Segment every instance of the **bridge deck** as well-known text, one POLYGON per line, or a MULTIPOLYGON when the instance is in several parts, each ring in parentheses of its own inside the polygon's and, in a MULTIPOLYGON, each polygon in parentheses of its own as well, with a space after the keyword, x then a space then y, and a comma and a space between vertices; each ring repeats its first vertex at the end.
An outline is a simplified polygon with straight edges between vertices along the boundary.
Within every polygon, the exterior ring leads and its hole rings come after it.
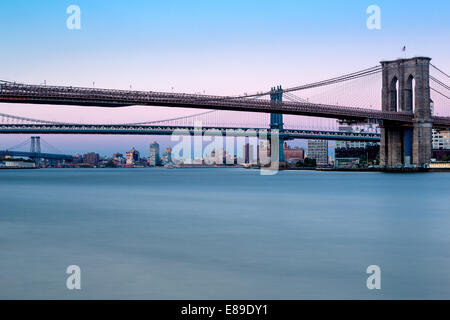
POLYGON ((0 152, 0 156, 8 156, 19 157, 40 158, 58 160, 72 160, 74 156, 70 155, 59 154, 43 153, 28 152, 22 151, 15 151, 3 150, 1 151, 0 152))
MULTIPOLYGON (((255 132, 260 133, 266 131, 269 137, 273 131, 266 128, 241 128, 219 127, 208 127, 198 128, 187 126, 183 127, 177 126, 148 126, 126 125, 102 125, 48 124, 0 124, 0 134, 90 134, 113 135, 192 135, 199 132, 203 134, 210 135, 246 136, 251 135, 255 132)), ((380 135, 376 133, 362 132, 329 131, 315 130, 302 130, 286 129, 279 133, 280 137, 287 139, 315 139, 376 142, 380 140, 380 135)))
MULTIPOLYGON (((175 107, 242 111, 289 114, 363 121, 369 119, 391 121, 403 123, 413 123, 413 114, 401 112, 385 112, 367 109, 303 102, 283 102, 258 99, 251 99, 240 97, 233 97, 175 93, 118 90, 55 86, 55 87, 8 83, 1 83, 0 88, 0 102, 9 103, 20 103, 66 105, 110 107, 120 107, 136 105, 175 107)), ((434 117, 435 126, 450 126, 450 118, 442 117, 434 117)))

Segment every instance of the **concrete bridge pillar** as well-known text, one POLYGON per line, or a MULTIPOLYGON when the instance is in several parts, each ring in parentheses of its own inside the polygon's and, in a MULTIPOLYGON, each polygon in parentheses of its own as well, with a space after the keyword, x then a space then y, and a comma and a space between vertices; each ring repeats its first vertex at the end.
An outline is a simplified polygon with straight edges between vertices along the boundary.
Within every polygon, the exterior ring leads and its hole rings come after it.
POLYGON ((420 166, 428 164, 431 160, 432 146, 432 127, 433 123, 430 105, 429 67, 431 59, 426 57, 418 57, 409 59, 401 59, 393 61, 382 61, 382 110, 390 112, 406 112, 414 115, 413 125, 408 126, 393 122, 385 122, 381 130, 381 138, 380 161, 382 166, 391 167, 399 165, 415 165, 420 166))
MULTIPOLYGON (((273 129, 278 129, 280 133, 282 132, 284 123, 283 122, 283 115, 281 114, 277 114, 271 113, 270 118, 270 128, 273 129)), ((283 93, 281 85, 277 87, 275 87, 271 88, 271 92, 270 97, 272 103, 282 102, 283 93)), ((284 140, 280 138, 279 141, 279 162, 283 162, 285 161, 284 154, 284 140)))

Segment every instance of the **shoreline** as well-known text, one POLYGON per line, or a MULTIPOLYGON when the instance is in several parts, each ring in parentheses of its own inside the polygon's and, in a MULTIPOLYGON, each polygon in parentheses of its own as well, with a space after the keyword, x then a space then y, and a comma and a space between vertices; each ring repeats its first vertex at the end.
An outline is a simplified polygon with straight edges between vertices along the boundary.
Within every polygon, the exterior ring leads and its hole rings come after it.
MULTIPOLYGON (((373 172, 396 173, 415 173, 438 172, 450 173, 450 168, 279 168, 278 171, 310 171, 333 172, 373 172)), ((101 167, 49 167, 45 168, 35 167, 0 167, 0 170, 22 170, 45 169, 251 169, 261 169, 261 167, 228 166, 196 166, 174 167, 168 167, 159 166, 157 167, 119 167, 115 168, 101 167)))
POLYGON ((25 170, 40 169, 39 167, 0 167, 0 170, 25 170))

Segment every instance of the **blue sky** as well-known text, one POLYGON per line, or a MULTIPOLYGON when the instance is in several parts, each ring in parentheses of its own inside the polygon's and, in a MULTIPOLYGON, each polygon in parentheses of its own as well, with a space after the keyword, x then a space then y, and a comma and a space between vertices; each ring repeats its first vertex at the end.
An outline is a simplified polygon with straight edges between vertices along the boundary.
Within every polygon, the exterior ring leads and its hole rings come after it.
MULTIPOLYGON (((450 24, 448 20, 450 1, 437 1, 324 1, 243 1, 141 1, 133 0, 123 1, 85 0, 55 1, 2 0, 0 4, 0 33, 2 44, 0 52, 0 79, 41 84, 45 79, 48 84, 91 86, 93 81, 100 87, 151 90, 191 92, 202 92, 218 94, 234 94, 266 90, 277 83, 288 87, 374 66, 381 60, 402 57, 401 48, 406 44, 408 56, 424 55, 432 57, 435 64, 446 70, 450 70, 450 24), (81 30, 67 30, 66 25, 66 8, 73 3, 81 8, 81 30), (381 8, 381 30, 368 30, 366 8, 374 4, 381 8)), ((0 112, 55 120, 71 118, 104 120, 119 119, 134 120, 163 118, 194 112, 156 108, 149 110, 138 109, 111 111, 64 107, 0 105, 0 112)), ((154 137, 94 137, 86 138, 65 136, 46 138, 64 152, 84 152, 97 149, 102 153, 122 152, 134 145, 147 149, 154 137)), ((23 136, 2 136, 0 140, 0 148, 21 140, 23 136)))

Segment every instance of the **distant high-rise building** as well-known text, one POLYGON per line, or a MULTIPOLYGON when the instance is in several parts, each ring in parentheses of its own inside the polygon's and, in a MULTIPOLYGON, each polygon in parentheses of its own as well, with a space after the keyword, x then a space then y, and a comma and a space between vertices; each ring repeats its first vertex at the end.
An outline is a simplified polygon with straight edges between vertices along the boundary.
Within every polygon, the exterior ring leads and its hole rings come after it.
POLYGON ((150 146, 150 153, 149 162, 150 166, 158 166, 160 163, 160 156, 159 145, 155 140, 150 146))
POLYGON ((316 161, 317 165, 327 165, 328 163, 328 141, 326 140, 308 140, 308 158, 317 160, 316 161))
POLYGON ((140 157, 140 155, 139 151, 135 150, 134 146, 130 151, 126 153, 126 164, 131 165, 135 164, 135 162, 139 161, 140 157))
POLYGON ((162 165, 163 164, 171 164, 172 162, 172 149, 169 147, 167 147, 161 158, 162 165))
POLYGON ((243 159, 244 163, 248 164, 251 163, 255 163, 253 146, 251 144, 247 143, 243 146, 243 159))
POLYGON ((83 162, 87 164, 96 165, 99 163, 99 154, 95 153, 91 152, 93 153, 88 153, 83 155, 83 162))
POLYGON ((270 142, 267 140, 262 140, 264 141, 260 141, 257 150, 257 160, 258 164, 262 165, 266 165, 270 163, 271 157, 271 153, 270 142))

